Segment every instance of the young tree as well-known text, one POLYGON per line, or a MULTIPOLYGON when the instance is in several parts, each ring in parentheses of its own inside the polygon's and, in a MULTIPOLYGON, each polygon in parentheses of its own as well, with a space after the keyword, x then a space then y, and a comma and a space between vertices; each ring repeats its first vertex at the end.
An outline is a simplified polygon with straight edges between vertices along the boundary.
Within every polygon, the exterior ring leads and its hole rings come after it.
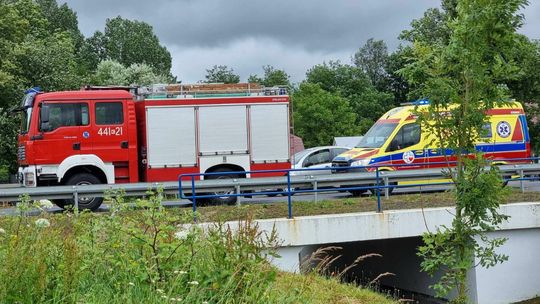
POLYGON ((229 69, 226 65, 214 65, 211 69, 207 69, 207 75, 205 76, 206 80, 205 83, 224 83, 226 84, 239 83, 240 79, 240 76, 235 74, 232 68, 229 69))
POLYGON ((503 261, 508 257, 496 253, 495 249, 504 243, 505 239, 489 239, 486 233, 493 230, 508 217, 497 211, 504 192, 501 179, 495 167, 488 167, 481 154, 469 161, 470 151, 475 151, 475 144, 483 132, 482 128, 487 121, 485 113, 494 106, 508 100, 509 92, 506 86, 500 85, 516 75, 518 70, 513 59, 513 49, 517 41, 516 29, 522 24, 522 18, 517 12, 526 4, 527 0, 458 0, 455 6, 455 17, 445 20, 449 30, 448 43, 440 40, 430 41, 415 41, 413 49, 416 60, 402 70, 403 74, 415 88, 415 94, 429 99, 431 104, 426 111, 418 110, 419 120, 422 126, 437 135, 436 143, 446 155, 447 148, 452 151, 448 158, 457 160, 457 167, 448 171, 455 184, 456 209, 451 226, 440 226, 436 232, 424 234, 425 245, 419 248, 419 254, 423 259, 421 268, 431 274, 442 271, 442 278, 433 287, 440 296, 446 295, 454 288, 458 291, 454 303, 467 303, 467 275, 470 268, 477 264, 487 268, 503 261))

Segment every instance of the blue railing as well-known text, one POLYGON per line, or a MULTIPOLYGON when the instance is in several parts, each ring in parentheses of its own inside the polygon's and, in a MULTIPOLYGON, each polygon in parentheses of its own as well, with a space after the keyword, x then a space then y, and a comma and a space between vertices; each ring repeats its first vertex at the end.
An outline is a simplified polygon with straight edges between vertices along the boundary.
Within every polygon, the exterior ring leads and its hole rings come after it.
MULTIPOLYGON (((381 193, 383 191, 388 195, 391 190, 398 188, 406 188, 424 186, 439 186, 452 185, 454 182, 430 182, 412 183, 405 185, 389 184, 387 177, 381 177, 381 172, 384 171, 388 172, 388 168, 411 167, 422 167, 444 165, 450 168, 458 162, 452 161, 447 162, 438 162, 407 164, 396 164, 357 166, 317 168, 293 169, 242 171, 241 174, 277 174, 272 177, 279 177, 280 172, 287 179, 287 189, 273 191, 269 191, 242 193, 237 189, 236 193, 197 194, 197 190, 195 184, 196 178, 211 176, 238 175, 238 171, 225 172, 195 173, 183 174, 179 176, 179 196, 183 199, 188 199, 192 201, 192 207, 194 214, 197 210, 197 200, 210 198, 233 197, 245 197, 275 195, 286 195, 288 204, 288 218, 293 218, 292 205, 292 195, 299 193, 313 193, 341 191, 360 191, 367 192, 368 190, 374 193, 377 199, 377 204, 376 208, 377 212, 382 212, 381 193), (355 172, 375 172, 375 183, 370 185, 327 188, 317 188, 316 185, 311 189, 298 189, 292 188, 291 181, 291 172, 322 171, 335 171, 336 174, 344 173, 352 170, 355 172), (191 195, 186 195, 183 190, 182 182, 187 180, 191 181, 191 195)), ((509 165, 516 164, 524 164, 538 162, 540 158, 525 158, 503 159, 492 160, 492 162, 505 163, 509 165)), ((523 174, 516 178, 510 177, 511 178, 503 177, 505 183, 511 181, 526 181, 539 180, 539 177, 525 177, 523 174)), ((439 167, 440 169, 444 169, 444 167, 439 167)), ((521 186, 523 192, 523 183, 521 186)))

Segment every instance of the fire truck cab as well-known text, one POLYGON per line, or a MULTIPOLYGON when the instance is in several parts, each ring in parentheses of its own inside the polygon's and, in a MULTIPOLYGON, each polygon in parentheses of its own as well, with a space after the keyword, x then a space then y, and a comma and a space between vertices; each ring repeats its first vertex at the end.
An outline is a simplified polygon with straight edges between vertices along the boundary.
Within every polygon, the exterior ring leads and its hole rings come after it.
MULTIPOLYGON (((212 175, 211 178, 249 177, 248 170, 290 169, 289 126, 289 112, 288 97, 282 88, 262 88, 252 84, 214 85, 165 85, 134 89, 89 88, 77 91, 42 93, 37 90, 28 90, 19 109, 23 114, 18 150, 19 167, 19 180, 25 186, 70 185, 176 181, 180 174, 237 171, 237 175, 212 175)), ((80 208, 97 209, 102 202, 101 198, 84 198, 79 198, 80 208)), ((233 204, 235 198, 219 197, 216 201, 233 204)), ((54 201, 61 206, 73 204, 73 200, 54 201)))

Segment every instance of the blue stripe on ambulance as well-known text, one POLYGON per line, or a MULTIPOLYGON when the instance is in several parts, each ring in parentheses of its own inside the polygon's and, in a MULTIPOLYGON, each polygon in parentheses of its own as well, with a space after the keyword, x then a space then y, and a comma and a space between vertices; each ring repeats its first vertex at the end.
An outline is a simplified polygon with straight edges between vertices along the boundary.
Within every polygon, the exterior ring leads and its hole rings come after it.
POLYGON ((525 115, 519 115, 519 119, 521 123, 524 136, 524 139, 526 143, 530 142, 529 133, 526 117, 525 115))
MULTIPOLYGON (((487 144, 480 144, 476 146, 476 150, 486 153, 493 153, 508 152, 523 151, 527 149, 525 143, 489 143, 487 144)), ((371 158, 370 164, 375 164, 385 162, 391 162, 392 158, 397 159, 402 159, 404 152, 378 157, 371 158)), ((425 158, 438 157, 443 155, 436 152, 436 149, 427 149, 429 156, 422 155, 420 156, 416 155, 415 159, 421 159, 425 158)), ((450 149, 446 149, 446 155, 452 155, 452 150, 450 149)), ((528 137, 527 133, 526 140, 528 137)))

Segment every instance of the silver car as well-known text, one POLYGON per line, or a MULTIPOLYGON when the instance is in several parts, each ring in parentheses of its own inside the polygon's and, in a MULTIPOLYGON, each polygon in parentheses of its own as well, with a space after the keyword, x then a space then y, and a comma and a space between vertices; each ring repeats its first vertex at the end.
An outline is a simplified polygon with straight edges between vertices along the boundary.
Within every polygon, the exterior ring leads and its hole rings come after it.
POLYGON ((294 154, 292 161, 292 169, 308 169, 321 168, 321 170, 297 171, 291 172, 291 175, 308 175, 327 174, 331 174, 331 167, 333 158, 342 153, 352 149, 348 147, 338 146, 322 146, 307 149, 294 154), (329 168, 326 170, 322 170, 322 168, 329 168))

